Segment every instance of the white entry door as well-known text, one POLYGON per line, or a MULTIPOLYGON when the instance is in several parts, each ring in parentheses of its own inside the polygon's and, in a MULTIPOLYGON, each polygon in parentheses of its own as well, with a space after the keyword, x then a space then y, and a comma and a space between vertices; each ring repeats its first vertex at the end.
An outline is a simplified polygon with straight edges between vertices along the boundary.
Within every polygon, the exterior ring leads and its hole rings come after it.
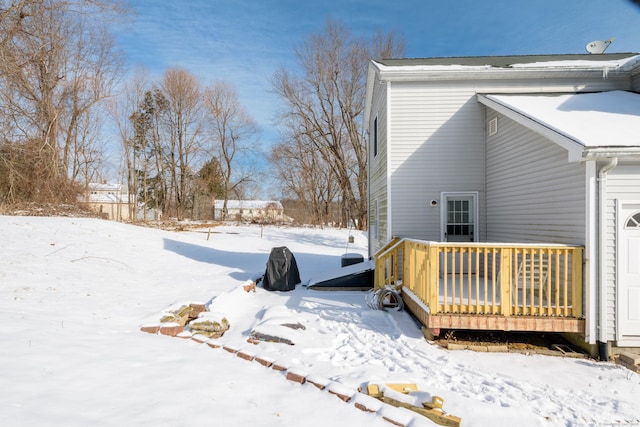
POLYGON ((617 339, 620 345, 629 346, 640 346, 640 203, 629 203, 619 202, 618 207, 618 329, 617 339))
MULTIPOLYGON (((478 210, 477 205, 478 192, 443 192, 441 195, 441 240, 444 242, 473 242, 477 240, 477 226, 478 210)), ((469 266, 468 254, 458 254, 455 256, 448 252, 446 262, 446 270, 444 267, 444 259, 442 253, 440 258, 441 274, 450 274, 464 272, 468 272, 469 267, 475 272, 475 258, 472 258, 472 262, 469 266)))
POLYGON ((464 193, 452 192, 450 193, 442 193, 442 215, 441 213, 442 223, 441 227, 442 233, 442 241, 449 242, 473 242, 477 240, 477 193, 464 193))

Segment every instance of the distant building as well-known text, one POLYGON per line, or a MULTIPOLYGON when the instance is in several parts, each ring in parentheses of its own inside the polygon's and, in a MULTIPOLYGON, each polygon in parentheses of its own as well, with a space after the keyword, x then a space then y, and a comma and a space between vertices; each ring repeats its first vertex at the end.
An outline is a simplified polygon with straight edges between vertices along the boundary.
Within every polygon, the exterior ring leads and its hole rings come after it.
POLYGON ((226 212, 223 212, 224 200, 214 200, 214 220, 231 220, 257 222, 280 223, 284 221, 284 210, 281 202, 277 201, 243 200, 227 200, 226 212))
POLYGON ((106 219, 121 221, 126 221, 130 219, 129 199, 126 187, 120 184, 96 183, 90 183, 88 187, 88 194, 85 200, 87 201, 89 207, 100 214, 106 219))

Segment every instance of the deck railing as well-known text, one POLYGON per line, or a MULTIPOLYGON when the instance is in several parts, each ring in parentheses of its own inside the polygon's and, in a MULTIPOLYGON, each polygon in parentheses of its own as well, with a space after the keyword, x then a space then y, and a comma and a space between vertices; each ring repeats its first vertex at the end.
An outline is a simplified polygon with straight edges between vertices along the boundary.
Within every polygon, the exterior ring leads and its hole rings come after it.
POLYGON ((394 238, 375 255, 375 288, 402 285, 413 293, 428 309, 431 314, 472 314, 477 315, 582 317, 583 288, 582 283, 582 246, 561 245, 475 243, 443 243, 394 238))

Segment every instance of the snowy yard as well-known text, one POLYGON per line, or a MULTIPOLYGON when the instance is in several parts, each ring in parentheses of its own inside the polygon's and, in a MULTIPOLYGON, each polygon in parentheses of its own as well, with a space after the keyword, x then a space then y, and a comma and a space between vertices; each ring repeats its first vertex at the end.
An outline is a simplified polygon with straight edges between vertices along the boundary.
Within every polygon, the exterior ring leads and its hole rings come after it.
POLYGON ((311 291, 300 285, 292 292, 243 291, 242 285, 263 272, 271 247, 287 246, 295 255, 303 282, 340 267, 340 256, 346 251, 366 254, 366 234, 352 231, 356 241, 347 248, 348 230, 229 226, 215 228, 207 241, 207 232, 170 232, 93 219, 0 216, 0 311, 4 323, 0 329, 0 416, 6 426, 188 426, 192 425, 327 426, 392 426, 383 415, 414 427, 434 425, 425 418, 402 409, 383 408, 376 414, 357 410, 354 399, 346 403, 308 383, 302 385, 286 380, 283 373, 194 341, 140 332, 140 326, 176 303, 200 302, 229 319, 230 327, 219 343, 278 362, 294 372, 323 381, 336 390, 354 391, 368 383, 415 382, 423 395, 443 396, 445 410, 462 418, 462 426, 581 426, 640 425, 640 376, 610 363, 545 356, 444 350, 423 340, 419 326, 405 313, 372 310, 365 305, 365 293, 311 291), (295 345, 265 342, 255 345, 246 341, 252 330, 273 313, 305 327, 286 332, 295 345))

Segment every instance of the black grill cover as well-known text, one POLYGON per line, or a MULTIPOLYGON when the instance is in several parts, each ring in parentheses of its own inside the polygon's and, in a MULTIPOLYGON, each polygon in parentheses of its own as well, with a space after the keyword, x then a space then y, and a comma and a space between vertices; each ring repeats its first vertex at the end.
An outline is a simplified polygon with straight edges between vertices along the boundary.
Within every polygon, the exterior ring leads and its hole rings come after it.
POLYGON ((271 250, 269 258, 266 265, 266 271, 263 280, 262 286, 265 290, 274 291, 289 291, 294 289, 297 284, 301 282, 297 264, 294 256, 287 247, 276 247, 271 250))

